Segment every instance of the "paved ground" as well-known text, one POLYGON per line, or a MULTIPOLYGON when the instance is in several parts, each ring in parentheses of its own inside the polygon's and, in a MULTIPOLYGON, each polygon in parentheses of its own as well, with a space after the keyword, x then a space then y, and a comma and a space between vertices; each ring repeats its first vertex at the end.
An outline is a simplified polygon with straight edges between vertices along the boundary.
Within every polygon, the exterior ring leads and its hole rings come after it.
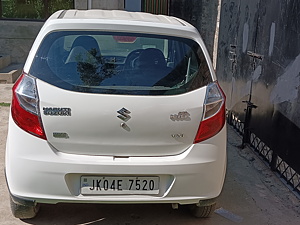
POLYGON ((138 225, 142 224, 165 225, 169 224, 176 225, 182 224, 187 225, 193 225, 197 224, 206 225, 219 225, 240 224, 251 225, 255 224, 262 225, 292 225, 299 224, 300 218, 300 201, 281 182, 277 176, 273 174, 257 156, 249 148, 241 149, 237 147, 241 144, 241 138, 230 128, 228 128, 228 169, 224 188, 217 204, 217 209, 210 219, 197 219, 190 216, 185 208, 181 208, 178 210, 172 210, 170 205, 108 205, 86 204, 70 204, 42 205, 40 213, 35 219, 22 221, 14 218, 10 213, 9 202, 9 196, 5 182, 4 171, 3 173, 4 165, 5 143, 7 131, 7 120, 9 112, 9 107, 5 106, 1 106, 1 102, 10 102, 11 97, 10 92, 11 85, 0 84, 0 200, 0 225, 30 224, 41 225, 61 224, 94 225, 98 224, 109 225, 138 225))

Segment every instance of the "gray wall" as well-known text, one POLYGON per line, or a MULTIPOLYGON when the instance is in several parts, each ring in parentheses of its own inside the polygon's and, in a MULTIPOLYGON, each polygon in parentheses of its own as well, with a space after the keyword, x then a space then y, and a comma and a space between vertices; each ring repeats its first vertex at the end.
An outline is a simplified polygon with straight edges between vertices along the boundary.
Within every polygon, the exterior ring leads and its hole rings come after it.
POLYGON ((0 55, 10 55, 12 63, 24 63, 35 38, 42 26, 44 22, 16 21, 0 20, 0 55))
POLYGON ((178 17, 183 19, 190 23, 196 27, 200 33, 206 45, 212 58, 213 52, 214 44, 216 29, 218 12, 218 8, 219 0, 178 0, 170 0, 170 4, 169 9, 170 15, 178 17))
MULTIPOLYGON (((109 9, 107 10, 116 9, 124 9, 124 0, 91 0, 90 3, 90 7, 93 9, 109 9)), ((87 0, 75 0, 74 3, 75 8, 78 9, 88 9, 89 5, 89 1, 87 0)))
POLYGON ((250 100, 258 107, 252 110, 252 117, 250 121, 250 129, 256 135, 299 173, 300 169, 300 138, 300 42, 300 19, 299 15, 300 5, 300 0, 222 0, 217 72, 222 86, 227 96, 227 108, 237 116, 240 120, 244 122, 246 104, 241 101, 250 100))

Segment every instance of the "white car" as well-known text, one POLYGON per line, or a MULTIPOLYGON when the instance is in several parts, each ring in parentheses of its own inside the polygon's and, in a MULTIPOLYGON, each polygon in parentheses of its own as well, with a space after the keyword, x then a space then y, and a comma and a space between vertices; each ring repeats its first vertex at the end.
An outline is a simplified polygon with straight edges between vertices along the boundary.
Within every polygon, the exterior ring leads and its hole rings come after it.
POLYGON ((216 199, 220 193, 224 182, 226 163, 225 97, 218 83, 206 48, 197 30, 187 22, 174 17, 144 13, 119 11, 91 10, 86 11, 69 10, 55 12, 46 22, 35 40, 24 67, 23 73, 13 87, 13 93, 6 150, 5 172, 10 193, 12 214, 18 218, 32 218, 37 214, 40 203, 56 204, 62 202, 77 203, 171 203, 174 209, 180 205, 191 205, 193 214, 198 217, 207 217, 213 211, 216 199))

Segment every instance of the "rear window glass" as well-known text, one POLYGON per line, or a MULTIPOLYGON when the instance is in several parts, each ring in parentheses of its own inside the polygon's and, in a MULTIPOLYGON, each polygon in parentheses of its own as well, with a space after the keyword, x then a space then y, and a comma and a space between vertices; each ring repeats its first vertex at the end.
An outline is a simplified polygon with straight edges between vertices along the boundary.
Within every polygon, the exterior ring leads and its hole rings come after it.
POLYGON ((90 93, 113 94, 140 95, 172 95, 185 93, 201 87, 211 82, 211 77, 207 63, 200 47, 195 41, 188 39, 167 36, 144 34, 120 33, 111 32, 75 31, 61 31, 51 33, 46 36, 38 50, 29 72, 31 75, 48 83, 67 90, 90 93))

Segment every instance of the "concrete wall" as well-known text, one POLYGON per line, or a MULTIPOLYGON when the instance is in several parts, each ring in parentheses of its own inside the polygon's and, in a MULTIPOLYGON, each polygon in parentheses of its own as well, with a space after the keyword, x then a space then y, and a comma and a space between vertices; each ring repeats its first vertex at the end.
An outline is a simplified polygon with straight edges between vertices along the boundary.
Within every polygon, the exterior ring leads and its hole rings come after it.
POLYGON ((237 116, 240 120, 244 122, 246 104, 242 101, 249 100, 258 107, 252 110, 252 116, 250 122, 250 129, 265 143, 299 173, 300 169, 300 142, 299 138, 300 134, 300 21, 299 13, 300 7, 300 0, 222 0, 217 72, 221 84, 227 96, 227 108, 237 116))
POLYGON ((200 33, 206 45, 212 58, 213 53, 215 36, 217 26, 218 10, 219 0, 170 0, 170 10, 169 8, 170 15, 178 17, 183 19, 190 23, 196 27, 200 33))
POLYGON ((93 0, 92 3, 92 8, 95 9, 109 9, 107 10, 116 9, 124 9, 124 1, 122 0, 93 0))
POLYGON ((0 20, 0 55, 11 55, 11 63, 24 63, 35 38, 42 26, 43 22, 16 21, 0 20))
POLYGON ((91 0, 90 2, 87 0, 75 0, 74 3, 75 8, 78 9, 87 9, 90 7, 93 9, 105 9, 109 10, 116 9, 124 9, 124 0, 91 0))

